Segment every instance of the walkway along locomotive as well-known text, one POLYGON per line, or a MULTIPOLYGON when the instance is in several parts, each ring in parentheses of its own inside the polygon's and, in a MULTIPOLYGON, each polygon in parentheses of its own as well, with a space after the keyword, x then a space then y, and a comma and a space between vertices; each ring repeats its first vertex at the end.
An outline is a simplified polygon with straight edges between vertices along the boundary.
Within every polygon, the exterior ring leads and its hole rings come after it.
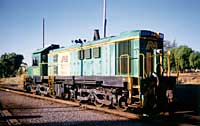
POLYGON ((83 42, 80 40, 76 40, 74 45, 60 48, 59 45, 52 45, 48 47, 36 50, 32 55, 33 59, 33 65, 28 68, 26 77, 24 81, 24 88, 29 92, 34 91, 38 94, 43 94, 81 102, 89 102, 99 106, 105 105, 123 109, 126 109, 129 105, 138 108, 142 108, 145 112, 149 112, 152 110, 167 111, 169 104, 173 103, 173 93, 176 83, 176 77, 168 76, 163 76, 163 43, 164 35, 161 33, 144 30, 136 30, 128 32, 124 32, 117 36, 113 36, 100 39, 97 29, 93 41, 83 42))

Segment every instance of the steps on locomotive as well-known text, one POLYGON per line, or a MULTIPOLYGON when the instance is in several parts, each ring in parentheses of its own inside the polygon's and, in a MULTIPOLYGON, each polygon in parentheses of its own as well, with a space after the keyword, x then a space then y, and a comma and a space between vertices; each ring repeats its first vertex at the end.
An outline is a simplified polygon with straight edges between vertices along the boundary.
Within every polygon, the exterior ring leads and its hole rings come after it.
POLYGON ((139 95, 133 95, 132 98, 138 98, 139 99, 140 98, 139 95))
POLYGON ((140 92, 139 94, 140 90, 140 86, 136 83, 132 86, 132 104, 129 106, 132 107, 136 108, 140 107, 140 92))
POLYGON ((141 108, 141 107, 140 103, 133 103, 135 104, 128 105, 128 107, 133 108, 141 108))
POLYGON ((138 81, 138 78, 133 78, 132 92, 132 102, 133 104, 137 104, 138 106, 138 102, 140 105, 140 85, 138 81))
POLYGON ((133 85, 132 88, 141 88, 137 85, 133 85))
POLYGON ((139 96, 140 86, 138 85, 133 85, 132 88, 132 97, 135 98, 139 98, 139 96))

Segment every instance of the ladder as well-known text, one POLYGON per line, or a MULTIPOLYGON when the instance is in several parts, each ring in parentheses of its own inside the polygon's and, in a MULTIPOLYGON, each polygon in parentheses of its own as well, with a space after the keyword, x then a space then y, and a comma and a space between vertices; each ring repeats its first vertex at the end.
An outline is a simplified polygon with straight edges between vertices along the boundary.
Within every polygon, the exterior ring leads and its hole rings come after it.
POLYGON ((54 65, 48 67, 51 67, 51 73, 52 71, 51 76, 48 76, 48 84, 50 91, 50 95, 55 96, 55 92, 54 83, 55 79, 54 72, 54 65))
POLYGON ((54 95, 53 96, 55 95, 54 82, 54 76, 49 76, 48 80, 48 84, 50 91, 50 95, 54 95))
POLYGON ((144 77, 144 72, 145 74, 144 65, 144 54, 140 53, 138 59, 138 76, 136 80, 136 78, 131 82, 133 83, 132 86, 132 98, 131 96, 133 103, 134 107, 136 105, 142 105, 143 107, 143 102, 144 104, 143 99, 141 96, 141 78, 145 78, 144 77), (143 65, 142 67, 143 71, 142 77, 140 75, 140 56, 142 57, 143 65))
POLYGON ((141 80, 138 79, 138 82, 135 82, 135 80, 133 80, 132 90, 132 94, 131 99, 132 99, 132 103, 134 106, 137 105, 141 105, 140 96, 140 82, 139 81, 141 80))

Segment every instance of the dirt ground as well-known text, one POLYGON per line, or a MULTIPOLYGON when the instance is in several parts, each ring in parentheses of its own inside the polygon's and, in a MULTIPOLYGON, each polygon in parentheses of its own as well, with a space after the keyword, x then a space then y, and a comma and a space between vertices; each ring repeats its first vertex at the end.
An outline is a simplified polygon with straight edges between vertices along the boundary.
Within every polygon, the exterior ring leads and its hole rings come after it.
POLYGON ((9 86, 7 85, 13 86, 17 86, 17 88, 22 89, 23 89, 23 77, 21 76, 17 76, 17 77, 3 78, 0 79, 0 84, 2 85, 6 85, 9 86))
POLYGON ((181 73, 178 78, 179 84, 199 84, 200 86, 200 73, 181 73))

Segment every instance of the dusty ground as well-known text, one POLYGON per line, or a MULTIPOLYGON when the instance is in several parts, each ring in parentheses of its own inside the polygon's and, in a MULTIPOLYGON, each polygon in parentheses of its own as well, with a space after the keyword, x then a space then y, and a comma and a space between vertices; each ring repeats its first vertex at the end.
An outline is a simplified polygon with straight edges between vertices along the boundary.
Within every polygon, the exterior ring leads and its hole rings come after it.
POLYGON ((9 118, 17 119, 19 123, 23 126, 25 125, 28 126, 54 126, 52 125, 61 126, 83 126, 81 125, 88 126, 105 126, 109 125, 118 126, 126 125, 128 126, 145 124, 143 125, 149 126, 149 124, 141 122, 134 122, 126 118, 93 110, 85 109, 82 108, 78 106, 69 105, 57 103, 45 100, 40 99, 36 99, 31 97, 24 96, 17 94, 0 90, 0 102, 2 105, 4 110, 8 110, 12 115, 12 117, 6 117, 9 118))
POLYGON ((182 84, 199 84, 200 86, 200 73, 181 73, 178 78, 179 83, 182 84))
MULTIPOLYGON (((177 113, 171 118, 167 116, 163 116, 147 117, 145 116, 138 119, 130 119, 106 113, 75 106, 57 103, 40 99, 37 99, 13 93, 8 91, 4 91, 0 90, 0 106, 2 103, 2 111, 7 111, 11 113, 11 115, 7 115, 3 117, 0 117, 0 119, 16 119, 19 125, 28 126, 51 126, 55 125, 64 126, 117 126, 198 126, 200 120, 199 116, 190 111, 188 112, 177 113)), ((0 123, 1 126, 3 125, 0 123)))
POLYGON ((15 86, 17 88, 22 89, 23 87, 23 77, 21 76, 17 76, 17 77, 3 78, 0 79, 0 83, 1 85, 5 85, 8 86, 9 85, 14 87, 15 86))

